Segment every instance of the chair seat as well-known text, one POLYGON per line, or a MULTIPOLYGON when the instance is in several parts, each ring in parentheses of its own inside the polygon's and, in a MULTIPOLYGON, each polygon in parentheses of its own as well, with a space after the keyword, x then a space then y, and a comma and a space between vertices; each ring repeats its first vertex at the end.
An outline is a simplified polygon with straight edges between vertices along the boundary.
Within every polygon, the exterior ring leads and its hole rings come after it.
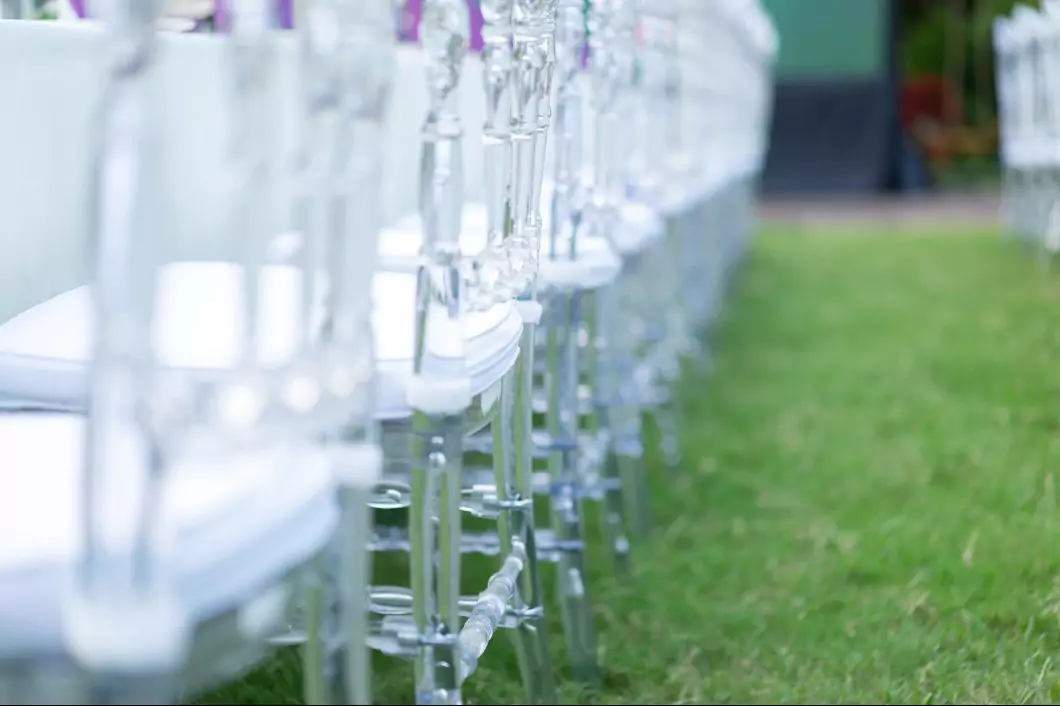
MULTIPOLYGON (((656 211, 647 204, 635 201, 626 201, 619 207, 618 222, 611 240, 621 255, 638 252, 648 246, 663 234, 665 225, 656 211)), ((413 258, 419 245, 420 219, 418 215, 411 215, 399 221, 395 227, 386 231, 391 235, 381 240, 381 250, 384 256, 413 258), (408 231, 414 232, 416 236, 413 240, 407 236, 408 231)), ((462 216, 463 224, 462 242, 465 252, 471 254, 479 252, 486 246, 486 234, 487 212, 483 203, 470 203, 465 205, 462 216)), ((589 259, 598 258, 603 262, 605 255, 603 242, 590 238, 584 238, 578 242, 578 255, 589 259)), ((554 190, 554 182, 545 179, 542 189, 542 208, 543 231, 547 235, 550 224, 550 210, 546 207, 551 201, 554 190)), ((548 239, 543 237, 543 248, 548 239)))
MULTIPOLYGON (((619 253, 624 256, 638 253, 655 242, 664 233, 665 224, 652 207, 639 201, 625 200, 618 207, 617 219, 614 230, 611 234, 611 240, 619 253)), ((542 196, 544 228, 547 234, 550 218, 550 210, 547 205, 551 203, 555 187, 553 180, 546 179, 542 186, 542 196)))
MULTIPOLYGON (((84 408, 91 343, 91 304, 89 287, 83 286, 54 297, 0 325, 0 406, 77 410, 84 408)), ((234 364, 240 330, 241 267, 233 263, 207 262, 180 262, 163 267, 157 319, 162 323, 154 331, 155 347, 164 366, 194 373, 228 369, 234 364)), ((399 419, 409 413, 406 390, 412 367, 416 278, 412 273, 378 273, 373 281, 375 348, 377 363, 377 418, 399 419)), ((431 355, 445 360, 464 350, 473 394, 480 394, 500 380, 516 361, 523 322, 512 304, 507 302, 467 316, 463 338, 432 329, 426 345, 431 355)), ((296 296, 300 287, 300 273, 295 267, 275 265, 263 270, 263 311, 271 312, 261 327, 262 357, 265 365, 287 361, 299 327, 296 296)))
MULTIPOLYGON (((162 510, 175 521, 177 587, 183 602, 197 624, 251 602, 292 569, 305 563, 323 549, 337 526, 338 514, 329 470, 322 455, 309 449, 273 450, 175 467, 166 486, 162 510)), ((36 413, 0 415, 0 451, 5 459, 0 477, 0 658, 58 654, 62 645, 60 603, 70 561, 79 546, 82 501, 85 419, 79 415, 36 413)), ((275 602, 265 622, 273 623, 282 617, 283 600, 275 602)), ((128 537, 115 532, 112 537, 119 547, 128 537)))
POLYGON ((649 205, 639 202, 629 202, 622 204, 619 208, 619 220, 614 237, 616 244, 623 255, 633 254, 642 251, 656 242, 665 233, 665 225, 658 212, 649 205))
MULTIPOLYGON (((621 270, 621 261, 602 238, 582 237, 577 242, 576 256, 573 261, 567 258, 551 263, 542 251, 538 281, 540 287, 551 288, 577 286, 586 289, 594 289, 613 281, 621 270)), ((387 266, 410 270, 418 265, 418 255, 422 237, 421 221, 419 215, 409 215, 392 227, 382 230, 380 238, 380 254, 387 266)), ((464 206, 462 217, 461 248, 469 257, 481 253, 487 247, 487 209, 482 203, 469 203, 464 206)), ((546 236, 542 240, 545 249, 546 236)), ((546 216, 545 233, 548 227, 546 216)))
MULTIPOLYGON (((626 256, 640 252, 654 243, 665 232, 665 224, 657 211, 649 205, 640 201, 626 200, 618 208, 618 217, 615 229, 610 238, 621 255, 626 256)), ((545 179, 542 186, 542 204, 550 204, 555 190, 554 180, 545 179)), ((586 169, 583 173, 583 179, 589 182, 592 178, 592 169, 586 169)), ((544 220, 549 221, 549 208, 542 208, 544 220)))

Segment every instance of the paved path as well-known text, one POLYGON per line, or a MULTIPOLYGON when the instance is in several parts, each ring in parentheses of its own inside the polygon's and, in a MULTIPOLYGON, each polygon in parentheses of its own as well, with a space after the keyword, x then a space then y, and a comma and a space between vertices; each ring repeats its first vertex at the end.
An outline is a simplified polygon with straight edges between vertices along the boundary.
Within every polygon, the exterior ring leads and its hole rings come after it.
POLYGON ((858 226, 892 226, 899 230, 929 226, 964 228, 973 226, 992 227, 997 224, 1000 196, 995 192, 868 198, 853 197, 848 199, 811 197, 797 198, 765 197, 760 208, 760 215, 765 222, 792 224, 801 227, 830 226, 848 224, 858 226))

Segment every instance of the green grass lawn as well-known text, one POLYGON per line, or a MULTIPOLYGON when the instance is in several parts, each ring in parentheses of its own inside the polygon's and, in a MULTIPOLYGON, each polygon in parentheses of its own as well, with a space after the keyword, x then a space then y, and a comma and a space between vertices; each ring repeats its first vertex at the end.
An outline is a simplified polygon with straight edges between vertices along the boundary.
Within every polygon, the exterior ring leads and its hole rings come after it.
MULTIPOLYGON (((992 235, 800 234, 778 233, 759 238, 718 332, 715 375, 684 383, 686 468, 671 477, 653 458, 657 535, 637 550, 634 576, 617 581, 599 544, 592 549, 592 587, 606 687, 597 694, 563 680, 563 703, 638 704, 709 703, 750 704, 986 704, 1053 703, 1060 699, 1060 514, 1055 462, 1060 460, 1060 271, 1049 274, 992 235)), ((209 703, 295 703, 300 681, 289 655, 208 699, 209 703)), ((465 692, 469 703, 521 703, 510 653, 501 636, 465 692)), ((378 659, 377 704, 409 704, 412 690, 409 665, 378 659)), ((554 659, 563 666, 562 641, 556 633, 554 659)))

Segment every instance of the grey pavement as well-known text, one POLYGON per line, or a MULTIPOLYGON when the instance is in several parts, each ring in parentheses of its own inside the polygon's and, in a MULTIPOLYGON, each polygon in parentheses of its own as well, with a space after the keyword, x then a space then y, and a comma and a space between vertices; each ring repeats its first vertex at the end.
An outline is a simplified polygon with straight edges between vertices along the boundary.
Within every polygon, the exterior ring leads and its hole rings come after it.
POLYGON ((847 198, 804 196, 806 197, 763 197, 758 214, 765 223, 782 223, 802 228, 806 227, 843 225, 880 227, 892 226, 898 229, 932 226, 961 228, 974 227, 990 228, 997 225, 1000 194, 996 191, 948 193, 906 196, 853 197, 847 198))

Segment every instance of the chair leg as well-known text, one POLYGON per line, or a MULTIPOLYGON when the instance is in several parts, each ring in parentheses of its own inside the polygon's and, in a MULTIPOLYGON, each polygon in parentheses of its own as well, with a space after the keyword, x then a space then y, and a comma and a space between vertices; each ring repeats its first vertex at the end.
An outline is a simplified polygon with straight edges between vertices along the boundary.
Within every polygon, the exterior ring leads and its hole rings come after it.
POLYGON ((557 579, 566 639, 573 676, 582 681, 598 683, 600 675, 596 652, 596 641, 587 586, 583 513, 577 457, 577 411, 576 366, 572 369, 570 364, 577 356, 569 351, 577 345, 577 333, 571 322, 577 322, 577 296, 557 296, 549 305, 550 322, 546 344, 548 359, 546 378, 549 402, 546 416, 553 448, 547 456, 552 489, 550 503, 551 521, 557 545, 560 549, 557 579))
POLYGON ((310 706, 366 705, 371 703, 370 652, 368 645, 368 617, 365 590, 369 583, 369 554, 365 539, 369 533, 369 512, 367 508, 367 492, 344 490, 342 500, 344 516, 332 549, 322 558, 307 590, 305 607, 306 641, 302 647, 304 700, 310 706))
POLYGON ((643 463, 643 451, 639 394, 635 373, 636 355, 629 330, 615 317, 620 293, 614 285, 604 294, 600 308, 600 324, 605 340, 598 348, 606 351, 606 364, 605 377, 602 385, 610 429, 606 461, 607 473, 619 479, 624 524, 630 540, 643 538, 649 533, 650 521, 648 509, 650 504, 643 463))
POLYGON ((679 404, 673 389, 661 389, 658 396, 662 398, 658 401, 654 411, 654 419, 660 435, 659 446, 665 465, 671 470, 679 470, 682 460, 679 436, 679 404))
POLYGON ((624 489, 625 511, 631 538, 642 539, 648 536, 651 530, 650 501, 646 472, 643 460, 643 445, 641 440, 639 408, 627 404, 620 412, 621 421, 612 444, 612 458, 609 462, 614 464, 624 489))
POLYGON ((634 379, 635 356, 628 333, 624 332, 612 337, 619 363, 616 371, 619 375, 616 386, 617 393, 612 409, 614 425, 610 451, 616 457, 614 461, 624 490, 626 523, 631 538, 644 539, 650 532, 651 526, 650 509, 650 498, 643 456, 642 416, 639 401, 639 390, 634 379))
MULTIPOLYGON (((584 350, 586 375, 591 387, 593 396, 592 410, 587 421, 593 440, 603 438, 608 449, 613 430, 609 413, 611 398, 608 385, 606 337, 600 323, 601 315, 601 298, 594 293, 593 304, 585 321, 588 343, 584 350)), ((629 541, 624 515, 623 488, 614 455, 606 452, 601 460, 602 510, 601 516, 603 537, 611 550, 616 572, 624 575, 630 570, 629 541)))
POLYGON ((530 705, 558 703, 544 617, 542 585, 537 550, 534 520, 532 450, 528 436, 531 425, 530 393, 532 389, 534 325, 526 324, 523 331, 521 352, 514 371, 505 378, 502 385, 500 414, 493 426, 493 456, 499 509, 498 528, 502 556, 510 556, 518 548, 526 558, 526 563, 519 576, 513 604, 517 623, 510 633, 514 643, 527 701, 530 705))
POLYGON ((460 513, 463 425, 460 415, 429 415, 418 411, 413 413, 413 465, 410 516, 410 566, 414 619, 419 643, 415 660, 416 704, 462 704, 459 672, 461 663, 458 644, 460 625, 459 613, 461 517, 460 513))
POLYGON ((335 691, 344 695, 344 699, 337 703, 355 706, 371 704, 371 666, 370 651, 367 644, 369 625, 366 587, 370 585, 371 563, 366 539, 370 534, 373 514, 368 506, 370 488, 348 488, 343 499, 345 520, 340 541, 338 589, 340 600, 341 648, 335 658, 338 662, 332 676, 335 691))

